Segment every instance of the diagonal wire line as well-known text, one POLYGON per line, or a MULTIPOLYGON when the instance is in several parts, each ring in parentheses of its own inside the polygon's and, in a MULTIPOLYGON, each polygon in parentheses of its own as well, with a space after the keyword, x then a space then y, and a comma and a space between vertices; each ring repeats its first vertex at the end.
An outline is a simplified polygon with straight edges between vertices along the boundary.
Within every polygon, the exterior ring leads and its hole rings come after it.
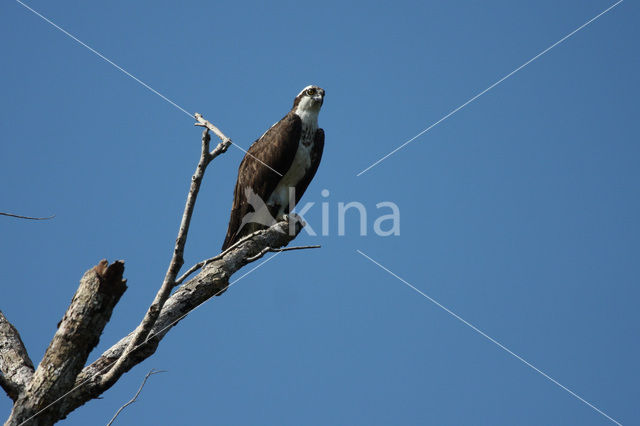
POLYGON ((279 172, 264 162, 248 152, 248 151, 243 148, 232 141, 231 140, 231 144, 235 147, 241 151, 246 155, 252 158, 260 163, 264 166, 268 168, 279 176, 282 177, 284 176, 279 172))
MULTIPOLYGON (((96 375, 100 374, 109 368, 114 364, 108 364, 96 372, 95 375, 89 378, 77 385, 61 396, 18 425, 18 426, 22 426, 49 408, 92 380, 96 375)), ((180 316, 169 324, 156 332, 149 335, 149 337, 142 343, 132 349, 132 351, 137 349, 143 345, 146 344, 149 339, 163 332, 183 319, 189 314, 195 311, 206 303, 206 301, 180 316)), ((229 283, 229 285, 222 289, 212 296, 209 300, 225 291, 238 282, 283 252, 278 252, 262 262, 235 280, 229 283)))
POLYGON ((361 255, 403 283, 455 318, 517 359, 562 389, 617 425, 622 426, 620 423, 592 404, 529 362, 484 332, 449 309, 396 274, 381 264, 364 253, 360 250, 355 250, 361 255))
POLYGON ((60 31, 110 64, 120 71, 134 80, 178 109, 190 117, 194 117, 191 113, 170 99, 127 71, 99 52, 79 39, 38 12, 20 0, 15 1, 60 31))
MULTIPOLYGON (((82 41, 43 15, 20 0, 15 1, 24 7, 48 23, 90 51, 132 79, 170 104, 193 119, 194 115, 178 104, 123 68, 108 58, 98 51, 82 41)), ((267 167, 281 177, 284 176, 283 175, 265 163, 246 151, 246 150, 232 141, 231 142, 232 145, 247 155, 248 155, 267 167)))
POLYGON ((471 98, 464 103, 448 113, 437 121, 414 136, 396 148, 361 171, 356 176, 358 177, 388 158, 433 128, 465 107, 510 77, 572 36, 620 4, 625 0, 620 0, 615 3, 562 38, 533 57, 482 91, 471 98))

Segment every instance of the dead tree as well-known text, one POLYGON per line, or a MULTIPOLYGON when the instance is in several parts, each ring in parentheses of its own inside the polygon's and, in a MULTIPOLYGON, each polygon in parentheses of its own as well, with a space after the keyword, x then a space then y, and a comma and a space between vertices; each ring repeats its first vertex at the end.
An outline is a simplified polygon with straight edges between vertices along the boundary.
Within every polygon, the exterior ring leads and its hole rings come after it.
POLYGON ((54 424, 90 400, 98 397, 116 383, 123 374, 152 355, 165 335, 192 310, 210 298, 223 293, 230 284, 230 277, 242 267, 262 257, 265 253, 316 247, 316 246, 284 248, 300 231, 305 224, 293 215, 268 228, 249 235, 218 255, 197 264, 178 278, 178 274, 184 263, 183 255, 195 202, 207 167, 212 160, 225 152, 232 143, 223 133, 197 113, 197 126, 204 127, 200 159, 192 179, 172 258, 161 286, 139 326, 87 366, 88 355, 97 344, 114 308, 127 288, 124 274, 124 262, 119 260, 112 263, 103 260, 86 272, 39 365, 35 368, 16 328, 0 313, 0 385, 14 402, 12 410, 5 426, 41 426, 54 424), (214 149, 210 150, 210 130, 222 140, 214 149), (199 270, 199 274, 185 282, 189 275, 199 270))

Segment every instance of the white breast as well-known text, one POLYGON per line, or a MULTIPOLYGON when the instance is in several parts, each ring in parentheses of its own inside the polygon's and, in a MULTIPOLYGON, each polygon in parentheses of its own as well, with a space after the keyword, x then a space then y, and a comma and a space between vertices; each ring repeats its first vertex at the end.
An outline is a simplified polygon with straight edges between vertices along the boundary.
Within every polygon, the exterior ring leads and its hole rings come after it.
POLYGON ((295 204, 295 199, 289 201, 289 187, 295 188, 300 181, 304 177, 311 166, 311 154, 314 144, 314 137, 318 127, 317 120, 317 114, 301 114, 297 111, 295 112, 302 118, 302 131, 295 156, 290 168, 287 172, 281 179, 276 188, 267 201, 268 206, 278 205, 279 209, 276 219, 280 219, 284 212, 291 202, 292 206, 295 204))
MULTIPOLYGON (((311 165, 311 150, 314 143, 305 144, 302 137, 298 143, 298 148, 290 168, 287 172, 281 179, 276 188, 267 201, 267 205, 279 205, 278 220, 284 213, 284 209, 289 206, 289 187, 295 188, 302 178, 305 176, 311 165)), ((295 198, 290 202, 295 204, 295 198)))

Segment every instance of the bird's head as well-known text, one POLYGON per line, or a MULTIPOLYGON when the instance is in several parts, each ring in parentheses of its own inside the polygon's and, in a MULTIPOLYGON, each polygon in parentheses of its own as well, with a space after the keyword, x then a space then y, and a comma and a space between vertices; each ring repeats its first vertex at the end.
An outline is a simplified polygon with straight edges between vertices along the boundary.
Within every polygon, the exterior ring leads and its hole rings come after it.
POLYGON ((293 108, 294 111, 303 112, 319 112, 324 100, 325 93, 324 89, 314 85, 309 85, 302 90, 296 97, 294 101, 293 108))

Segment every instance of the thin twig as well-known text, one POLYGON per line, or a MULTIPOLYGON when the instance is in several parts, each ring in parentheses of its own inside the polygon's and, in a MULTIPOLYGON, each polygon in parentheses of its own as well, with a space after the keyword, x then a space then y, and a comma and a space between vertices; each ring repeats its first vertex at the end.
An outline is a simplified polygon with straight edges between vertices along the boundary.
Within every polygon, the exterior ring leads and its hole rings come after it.
MULTIPOLYGON (((262 232, 264 230, 258 230, 241 238, 219 254, 211 258, 199 262, 194 265, 175 281, 175 286, 179 285, 189 276, 209 263, 221 259, 228 253, 238 247, 242 243, 247 240, 262 232)), ((294 214, 290 214, 290 220, 299 221, 303 227, 306 225, 300 216, 294 214)), ((252 259, 248 259, 246 260, 253 261, 258 259, 268 252, 264 252, 259 256, 252 259)), ((285 250, 278 250, 280 251, 297 250, 296 246, 285 250)), ((308 247, 301 247, 304 248, 320 248, 320 246, 310 246, 308 247)))
POLYGON ((217 136, 218 136, 223 143, 231 143, 231 139, 225 135, 214 125, 208 121, 199 113, 195 113, 194 116, 198 122, 193 125, 197 126, 204 127, 213 132, 217 136))
MULTIPOLYGON (((207 264, 214 261, 218 260, 222 258, 228 253, 236 248, 245 241, 250 239, 264 231, 262 230, 257 230, 252 233, 245 236, 241 238, 219 254, 211 258, 201 261, 194 265, 175 281, 175 286, 179 285, 189 276, 196 271, 203 267, 207 264)), ((307 225, 304 222, 301 217, 295 214, 290 214, 288 219, 295 221, 299 221, 303 227, 307 225)), ((308 247, 311 248, 317 248, 315 247, 308 247)), ((258 259, 259 257, 258 258, 252 260, 258 259)))
POLYGON ((223 153, 231 145, 233 145, 244 153, 263 165, 268 168, 279 176, 283 178, 283 174, 258 158, 256 157, 240 146, 232 142, 230 138, 226 137, 217 127, 208 121, 203 118, 201 114, 195 112, 194 116, 198 122, 194 123, 195 127, 196 126, 204 127, 210 130, 220 138, 222 142, 216 148, 216 150, 212 151, 212 155, 219 148, 222 146, 224 148, 223 153))
POLYGON ((13 214, 2 212, 0 212, 0 215, 17 218, 23 219, 34 220, 47 220, 55 218, 55 214, 51 216, 47 217, 35 217, 25 216, 13 214))
POLYGON ((280 252, 296 250, 310 249, 321 248, 321 245, 310 245, 308 246, 300 246, 280 248, 276 248, 266 247, 259 252, 259 253, 254 256, 247 258, 247 261, 252 262, 261 258, 267 253, 272 252, 280 252))
POLYGON ((218 260, 222 258, 228 253, 239 246, 240 244, 258 234, 264 230, 258 230, 242 238, 223 251, 219 254, 211 258, 201 261, 194 265, 175 281, 175 286, 179 285, 189 276, 196 271, 203 267, 207 264, 214 261, 218 260))
MULTIPOLYGON (((184 249, 197 196, 208 164, 216 157, 226 151, 231 141, 214 126, 210 125, 226 139, 210 152, 209 147, 210 139, 208 126, 203 130, 200 160, 193 175, 172 257, 162 285, 157 293, 155 298, 135 332, 126 349, 108 372, 100 379, 103 385, 114 383, 126 370, 130 355, 133 350, 146 340, 174 286, 177 275, 184 263, 184 249)), ((206 122, 201 115, 197 114, 202 120, 206 122)))
POLYGON ((150 376, 156 374, 166 372, 166 370, 156 370, 152 369, 147 373, 135 395, 134 395, 132 399, 119 408, 115 414, 106 426, 111 426, 120 413, 128 406, 134 403, 137 399, 142 390, 150 376))
POLYGON ((184 280, 196 271, 200 269, 207 264, 216 260, 220 259, 223 255, 222 253, 214 257, 201 261, 194 265, 175 281, 175 286, 177 286, 181 284, 184 280))
POLYGON ((212 151, 208 153, 209 161, 213 160, 214 158, 223 153, 226 152, 230 145, 233 143, 232 140, 225 135, 214 125, 205 119, 204 119, 202 115, 197 113, 193 114, 198 122, 193 124, 196 126, 199 126, 211 131, 222 140, 212 151))

